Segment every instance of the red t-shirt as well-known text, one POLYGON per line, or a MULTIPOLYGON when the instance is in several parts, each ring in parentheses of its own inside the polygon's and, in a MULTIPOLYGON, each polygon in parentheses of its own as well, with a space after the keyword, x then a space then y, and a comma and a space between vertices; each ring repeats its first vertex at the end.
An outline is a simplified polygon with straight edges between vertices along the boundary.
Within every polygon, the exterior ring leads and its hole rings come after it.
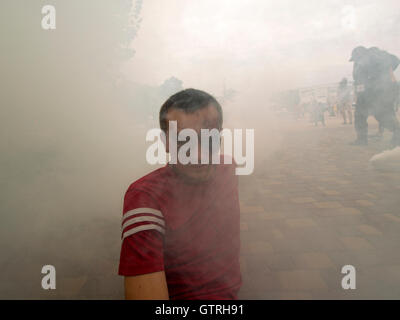
POLYGON ((220 164, 216 166, 216 171, 212 180, 197 184, 188 184, 174 172, 169 165, 154 171, 131 184, 125 195, 123 212, 122 233, 122 244, 119 269, 119 275, 132 276, 165 270, 170 299, 236 299, 241 283, 239 260, 240 242, 240 231, 239 227, 240 215, 237 178, 233 165, 220 164))

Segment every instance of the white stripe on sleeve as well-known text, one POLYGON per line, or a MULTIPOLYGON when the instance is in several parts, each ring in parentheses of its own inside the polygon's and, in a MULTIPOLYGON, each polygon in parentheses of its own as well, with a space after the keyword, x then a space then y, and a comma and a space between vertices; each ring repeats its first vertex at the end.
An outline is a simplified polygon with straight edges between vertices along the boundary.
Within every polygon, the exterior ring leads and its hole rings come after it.
POLYGON ((155 222, 165 227, 165 223, 163 219, 157 218, 152 216, 144 215, 146 216, 141 216, 127 220, 125 222, 122 226, 122 231, 127 227, 133 224, 140 222, 155 222))
POLYGON ((131 229, 123 233, 122 240, 123 240, 127 237, 141 231, 148 230, 156 230, 163 234, 165 234, 165 232, 163 228, 157 225, 153 224, 145 224, 147 225, 142 225, 131 229))
POLYGON ((163 215, 161 211, 151 208, 137 208, 126 212, 123 216, 122 218, 122 222, 126 219, 134 215, 141 213, 146 213, 155 215, 161 217, 159 218, 163 218, 163 215))

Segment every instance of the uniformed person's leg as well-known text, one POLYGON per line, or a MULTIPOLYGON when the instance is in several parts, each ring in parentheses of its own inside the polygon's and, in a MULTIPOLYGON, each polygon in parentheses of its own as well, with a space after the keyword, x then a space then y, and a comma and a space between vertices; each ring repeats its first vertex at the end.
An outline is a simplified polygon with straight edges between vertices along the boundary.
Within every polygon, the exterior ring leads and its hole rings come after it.
POLYGON ((368 115, 368 110, 367 106, 360 103, 357 103, 354 116, 354 124, 357 135, 357 139, 351 144, 358 145, 366 145, 367 143, 368 125, 367 121, 368 115))
POLYGON ((396 123, 394 133, 393 131, 392 143, 394 147, 396 147, 400 146, 400 126, 399 122, 396 117, 395 119, 396 123))
POLYGON ((343 105, 341 108, 341 112, 343 119, 343 124, 347 124, 346 113, 345 107, 343 105))
POLYGON ((398 119, 397 118, 397 109, 399 93, 399 86, 397 83, 393 83, 392 86, 391 91, 392 95, 390 100, 388 104, 391 108, 390 109, 390 115, 391 120, 393 123, 393 133, 392 142, 393 146, 400 146, 400 124, 398 119))
POLYGON ((380 127, 385 128, 389 130, 393 133, 392 142, 394 146, 400 146, 400 125, 395 113, 394 108, 385 108, 380 112, 376 114, 376 118, 378 121, 380 125, 380 127))
POLYGON ((350 103, 347 107, 347 111, 349 120, 349 124, 352 124, 353 122, 353 113, 351 104, 350 103))
POLYGON ((384 132, 384 127, 382 123, 380 122, 379 123, 378 135, 381 136, 382 136, 384 132))
POLYGON ((395 146, 400 146, 400 125, 396 115, 395 106, 398 92, 397 91, 397 84, 393 84, 388 86, 384 92, 383 101, 382 115, 380 115, 382 124, 382 127, 386 128, 393 132, 392 143, 395 146))

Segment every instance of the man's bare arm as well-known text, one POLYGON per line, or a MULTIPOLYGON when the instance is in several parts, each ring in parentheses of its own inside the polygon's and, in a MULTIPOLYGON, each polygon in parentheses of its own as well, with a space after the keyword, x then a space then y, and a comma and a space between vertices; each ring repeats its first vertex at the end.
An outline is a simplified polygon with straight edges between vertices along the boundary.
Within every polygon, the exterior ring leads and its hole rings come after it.
POLYGON ((125 298, 128 300, 168 300, 169 298, 168 289, 164 270, 159 272, 151 273, 142 275, 134 276, 125 276, 125 298))

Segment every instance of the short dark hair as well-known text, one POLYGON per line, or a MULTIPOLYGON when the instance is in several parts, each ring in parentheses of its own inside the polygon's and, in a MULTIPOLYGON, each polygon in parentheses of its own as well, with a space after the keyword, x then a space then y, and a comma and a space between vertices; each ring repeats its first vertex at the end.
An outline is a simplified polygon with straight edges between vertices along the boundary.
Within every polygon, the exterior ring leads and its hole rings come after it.
POLYGON ((167 114, 170 109, 177 109, 182 110, 187 113, 192 113, 198 110, 206 107, 211 104, 215 107, 219 115, 219 123, 220 129, 222 126, 223 118, 222 109, 220 105, 216 99, 211 95, 203 91, 191 88, 176 93, 167 99, 167 100, 161 107, 159 115, 160 128, 165 132, 167 132, 168 126, 166 119, 167 118, 167 114))

